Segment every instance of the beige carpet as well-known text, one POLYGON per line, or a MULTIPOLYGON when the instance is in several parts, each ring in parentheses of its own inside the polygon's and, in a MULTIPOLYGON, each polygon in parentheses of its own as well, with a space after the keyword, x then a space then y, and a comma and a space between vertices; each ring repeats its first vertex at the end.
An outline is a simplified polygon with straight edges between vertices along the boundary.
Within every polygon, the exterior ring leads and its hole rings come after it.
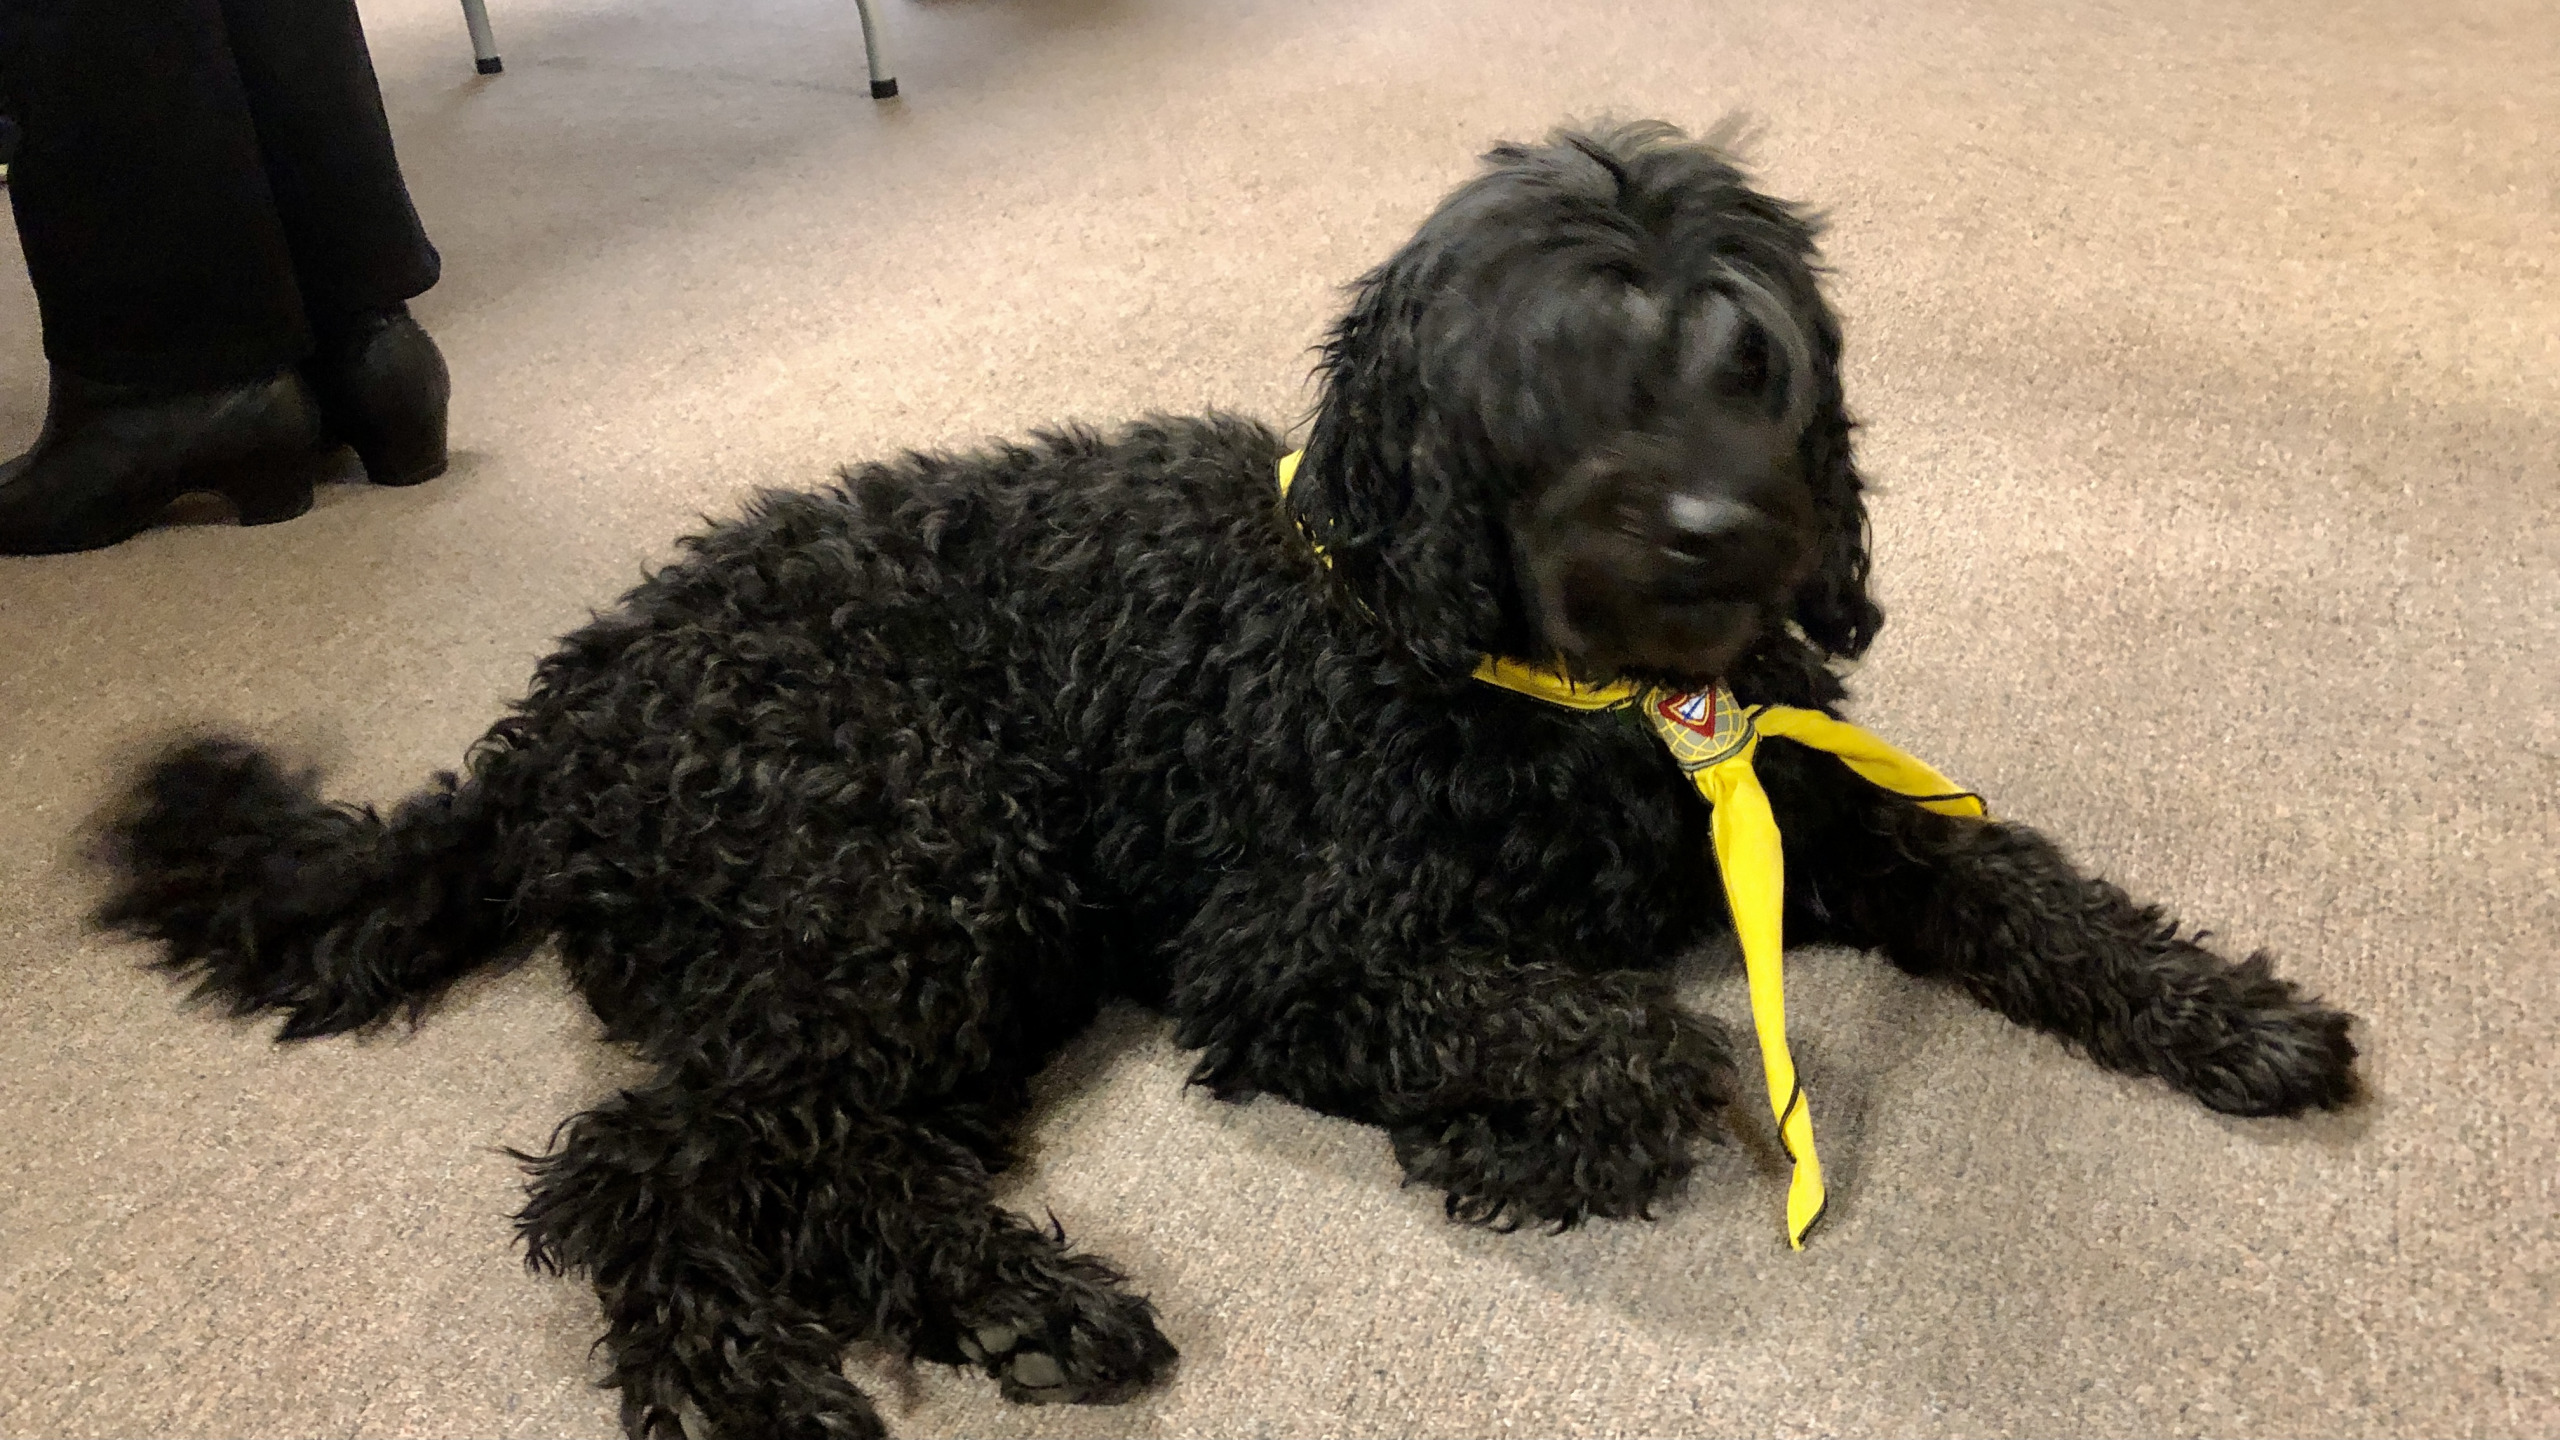
MULTIPOLYGON (((128 747, 181 722, 227 719, 332 755, 344 795, 386 800, 461 753, 553 638, 751 484, 816 481, 833 461, 1159 406, 1298 414, 1308 349, 1341 283, 1388 249, 1484 144, 1579 113, 1760 114, 1769 182, 1829 207, 1893 623, 1861 679, 1864 716, 2075 848, 2366 1016, 2373 1103, 2315 1124, 2228 1123, 1854 956, 1806 956, 1794 1010, 1835 1173, 1833 1223, 1802 1256, 1777 1240, 1783 1178, 1762 1136, 1720 1154, 1661 1223, 1507 1238, 1447 1226, 1372 1134, 1269 1102, 1229 1109, 1189 1092, 1160 1023, 1118 1014, 1062 1067, 1019 1198, 1135 1272, 1187 1357, 1174 1383, 1124 1410, 1013 1410, 968 1376, 864 1362, 900 1435, 2549 1435, 2560 1431, 2560 1148, 2555 800, 2560 794, 2560 14, 2544 0, 1741 0, 881 0, 907 98, 867 100, 853 11, 839 0, 500 0, 505 76, 477 81, 450 0, 383 0, 367 8, 402 153, 449 278, 419 306, 456 370, 455 473, 412 493, 341 487, 289 526, 170 528, 105 554, 0 564, 0 1430, 23 1435, 609 1435, 613 1406, 589 1386, 592 1295, 521 1273, 506 1221, 519 1181, 499 1145, 532 1146, 620 1074, 548 968, 472 987, 416 1035, 292 1048, 195 1012, 79 923, 92 889, 64 846, 128 747)), ((32 305, 13 256, 0 256, 0 451, 32 438, 43 392, 32 305)), ((1740 1014, 1730 979, 1700 979, 1700 1002, 1740 1014)))

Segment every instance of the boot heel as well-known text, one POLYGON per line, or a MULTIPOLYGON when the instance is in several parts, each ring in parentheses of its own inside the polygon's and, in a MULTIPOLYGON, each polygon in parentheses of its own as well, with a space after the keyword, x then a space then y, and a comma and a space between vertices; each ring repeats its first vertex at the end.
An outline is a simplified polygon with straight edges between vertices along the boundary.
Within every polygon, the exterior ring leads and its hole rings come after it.
POLYGON ((441 415, 419 423, 416 434, 397 444, 386 438, 362 437, 353 445, 369 481, 380 486, 401 487, 419 484, 442 476, 448 469, 450 459, 441 415))
POLYGON ((403 307, 361 317, 350 334, 325 345, 307 368, 330 431, 354 449, 370 482, 385 486, 411 486, 439 477, 448 469, 448 413, 451 388, 449 372, 437 346, 403 307))
POLYGON ((294 519, 313 508, 315 478, 325 471, 326 456, 316 455, 302 459, 276 459, 239 465, 205 477, 203 487, 215 490, 231 501, 241 526, 267 525, 294 519))

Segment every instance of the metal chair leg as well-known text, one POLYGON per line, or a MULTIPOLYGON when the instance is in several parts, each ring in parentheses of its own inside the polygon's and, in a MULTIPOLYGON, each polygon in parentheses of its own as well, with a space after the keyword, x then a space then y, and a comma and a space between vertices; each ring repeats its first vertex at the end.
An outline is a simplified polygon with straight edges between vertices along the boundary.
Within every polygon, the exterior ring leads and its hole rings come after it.
MULTIPOLYGON (((898 94, 898 84, 887 56, 885 42, 872 10, 871 0, 853 0, 862 28, 872 97, 876 99, 892 98, 898 94)), ((484 74, 501 74, 503 67, 487 12, 486 0, 460 0, 474 49, 477 72, 484 74)))
POLYGON ((870 93, 873 99, 891 98, 898 94, 898 83, 885 51, 885 45, 872 11, 871 0, 853 0, 861 24, 870 79, 870 93))
POLYGON ((460 0, 475 53, 477 73, 488 75, 502 73, 503 63, 498 53, 486 6, 486 0, 460 0))

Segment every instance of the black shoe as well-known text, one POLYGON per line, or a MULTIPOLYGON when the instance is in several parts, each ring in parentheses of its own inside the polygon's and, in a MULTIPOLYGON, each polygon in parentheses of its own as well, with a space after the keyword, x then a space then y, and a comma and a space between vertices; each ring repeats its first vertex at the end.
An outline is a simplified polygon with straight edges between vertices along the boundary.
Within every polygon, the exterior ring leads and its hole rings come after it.
POLYGON ((91 381, 55 368, 44 427, 31 451, 0 464, 0 554, 43 554, 88 550, 113 545, 147 528, 181 495, 208 491, 228 497, 244 526, 292 519, 311 507, 315 480, 327 477, 333 451, 313 396, 294 371, 223 388, 176 393, 91 381))
POLYGON ((444 474, 448 464, 447 423, 450 382, 447 366, 433 341, 402 305, 365 313, 324 333, 305 371, 331 433, 356 451, 370 480, 380 485, 411 486, 444 474))

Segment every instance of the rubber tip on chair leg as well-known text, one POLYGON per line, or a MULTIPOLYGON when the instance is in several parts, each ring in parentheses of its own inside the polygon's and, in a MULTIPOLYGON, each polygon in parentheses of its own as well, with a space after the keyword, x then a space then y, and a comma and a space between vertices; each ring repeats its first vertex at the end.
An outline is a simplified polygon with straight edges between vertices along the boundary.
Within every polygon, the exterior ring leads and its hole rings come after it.
POLYGON ((477 73, 484 75, 492 75, 502 73, 504 64, 500 57, 492 56, 476 60, 477 73))
POLYGON ((872 98, 877 99, 895 98, 899 93, 898 82, 895 78, 870 81, 870 93, 872 98))

